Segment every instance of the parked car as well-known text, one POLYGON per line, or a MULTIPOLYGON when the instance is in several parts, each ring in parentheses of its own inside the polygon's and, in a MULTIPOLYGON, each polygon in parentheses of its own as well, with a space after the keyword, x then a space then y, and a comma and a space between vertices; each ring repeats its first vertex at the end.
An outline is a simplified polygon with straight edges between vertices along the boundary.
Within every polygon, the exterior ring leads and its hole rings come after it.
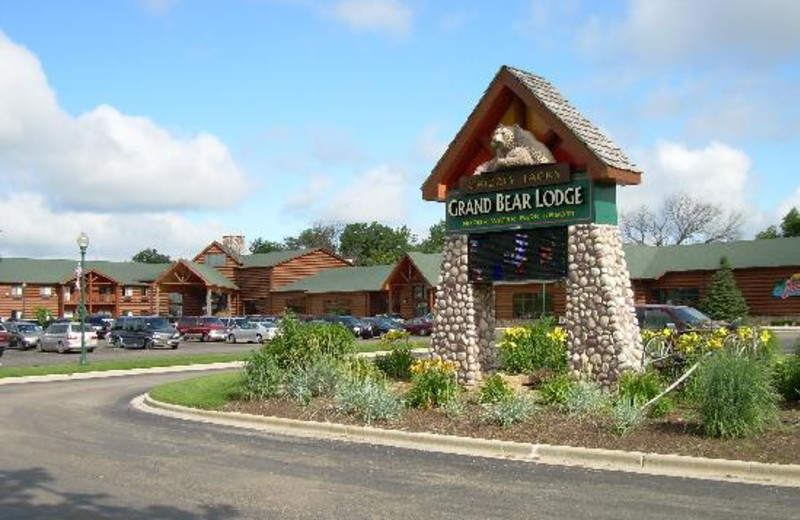
POLYGON ((90 325, 84 324, 82 330, 79 322, 58 322, 52 324, 44 330, 37 345, 38 350, 43 351, 55 351, 62 353, 81 350, 81 332, 83 329, 83 334, 87 351, 92 353, 97 345, 97 335, 90 325))
POLYGON ((17 321, 13 322, 6 322, 4 324, 10 336, 9 343, 9 347, 13 347, 21 350, 25 350, 35 348, 43 331, 42 327, 38 323, 23 321, 17 321))
POLYGON ((662 304, 635 305, 636 314, 641 329, 660 330, 666 328, 670 328, 682 333, 690 330, 703 329, 710 329, 725 325, 714 321, 709 317, 698 310, 688 306, 681 306, 662 304))
POLYGON ((226 335, 225 326, 219 317, 202 316, 200 317, 184 317, 179 320, 176 327, 179 333, 186 339, 198 339, 201 341, 222 341, 226 340, 226 335))
POLYGON ((261 327, 264 340, 270 341, 275 338, 278 333, 279 329, 279 324, 277 318, 267 317, 263 318, 250 319, 251 322, 261 327))
POLYGON ((370 333, 371 335, 371 327, 367 333, 360 319, 350 316, 327 316, 323 319, 329 323, 342 325, 349 330, 358 338, 364 337, 365 334, 370 333))
POLYGON ((433 330, 433 321, 429 320, 424 317, 418 317, 406 321, 403 327, 405 331, 412 335, 429 336, 433 330))
POLYGON ((362 329, 361 337, 365 339, 369 339, 374 337, 378 335, 375 326, 370 322, 363 318, 359 318, 358 320, 361 325, 362 329))
POLYGON ((264 339, 264 328, 258 324, 245 318, 234 318, 229 321, 229 325, 226 329, 227 341, 231 343, 246 342, 250 342, 261 343, 264 339))
POLYGON ((140 316, 130 317, 126 316, 116 319, 113 326, 108 335, 108 342, 117 348, 139 348, 146 349, 158 347, 177 349, 182 335, 174 329, 166 318, 155 316, 140 316))
POLYGON ((96 316, 91 316, 86 319, 86 323, 90 324, 98 335, 98 339, 104 339, 113 326, 114 320, 110 316, 104 315, 94 315, 96 316))
POLYGON ((6 328, 4 323, 0 323, 0 356, 1 358, 5 350, 9 346, 10 338, 10 334, 6 328))
POLYGON ((378 316, 364 319, 373 326, 374 335, 382 337, 386 333, 394 331, 404 331, 403 326, 397 322, 389 318, 378 316))

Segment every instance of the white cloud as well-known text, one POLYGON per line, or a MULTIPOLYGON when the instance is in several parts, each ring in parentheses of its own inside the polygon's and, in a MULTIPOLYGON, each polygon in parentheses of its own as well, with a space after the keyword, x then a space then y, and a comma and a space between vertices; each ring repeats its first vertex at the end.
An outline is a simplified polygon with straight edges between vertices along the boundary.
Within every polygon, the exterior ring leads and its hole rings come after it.
POLYGON ((411 31, 413 12, 408 6, 398 0, 340 0, 328 10, 330 16, 349 25, 352 29, 375 32, 387 32, 396 36, 405 36, 411 31))
POLYGON ((630 0, 626 14, 615 24, 594 17, 588 24, 585 31, 587 35, 586 48, 609 56, 608 42, 615 48, 611 55, 629 51, 650 63, 684 63, 688 61, 706 62, 712 57, 726 61, 764 62, 775 63, 796 55, 800 49, 800 33, 797 29, 797 21, 800 17, 800 2, 794 0, 639 0, 630 0))
POLYGON ((288 198, 282 206, 282 210, 289 213, 300 214, 307 214, 308 210, 319 202, 329 192, 332 185, 332 181, 326 177, 315 175, 310 180, 307 186, 301 191, 296 193, 288 198))
POLYGON ((7 191, 22 190, 39 192, 53 205, 79 210, 126 211, 152 211, 181 209, 230 207, 240 201, 247 189, 247 181, 226 147, 217 137, 204 133, 189 137, 173 135, 148 118, 129 116, 108 105, 102 105, 76 118, 61 108, 36 56, 0 32, 0 179, 7 191))
POLYGON ((785 215, 793 208, 800 210, 800 182, 791 194, 779 204, 773 220, 776 222, 780 222, 785 215))
POLYGON ((80 232, 86 232, 90 238, 88 259, 101 259, 125 260, 144 248, 152 247, 175 258, 180 257, 191 258, 205 244, 222 235, 224 230, 217 222, 192 222, 176 213, 145 213, 123 214, 74 211, 55 211, 41 195, 32 193, 19 193, 0 197, 0 214, 4 215, 0 237, 0 253, 5 256, 57 257, 66 258, 77 257, 76 239, 80 232))
POLYGON ((321 209, 320 214, 322 220, 344 222, 367 222, 376 221, 388 224, 403 224, 408 214, 408 206, 409 184, 406 174, 398 169, 383 164, 354 178, 340 191, 330 198, 331 202, 321 209))
POLYGON ((438 127, 430 125, 425 127, 417 137, 415 149, 416 154, 424 161, 432 166, 441 158, 447 148, 448 143, 441 138, 438 127))
POLYGON ((725 209, 743 211, 748 219, 744 228, 750 232, 760 229, 765 217, 754 207, 752 194, 756 184, 755 175, 751 169, 752 161, 745 152, 720 142, 713 142, 702 148, 692 149, 681 143, 660 140, 653 150, 646 151, 639 160, 644 172, 641 185, 621 189, 619 193, 620 211, 629 211, 641 205, 656 208, 670 195, 680 192, 688 193, 704 201, 719 204, 725 209))

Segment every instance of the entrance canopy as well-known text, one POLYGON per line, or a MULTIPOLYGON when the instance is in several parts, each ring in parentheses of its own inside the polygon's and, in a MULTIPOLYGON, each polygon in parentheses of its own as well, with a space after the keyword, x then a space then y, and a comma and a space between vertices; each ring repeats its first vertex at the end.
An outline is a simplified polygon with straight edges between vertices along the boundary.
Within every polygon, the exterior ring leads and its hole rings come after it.
POLYGON ((422 186, 423 200, 444 201, 451 189, 457 187, 461 178, 472 174, 477 166, 493 158, 490 136, 498 125, 517 125, 529 131, 551 151, 557 162, 569 164, 571 171, 588 173, 594 181, 609 184, 633 185, 641 183, 641 172, 615 143, 568 102, 555 87, 543 78, 515 68, 503 65, 469 117, 422 186))

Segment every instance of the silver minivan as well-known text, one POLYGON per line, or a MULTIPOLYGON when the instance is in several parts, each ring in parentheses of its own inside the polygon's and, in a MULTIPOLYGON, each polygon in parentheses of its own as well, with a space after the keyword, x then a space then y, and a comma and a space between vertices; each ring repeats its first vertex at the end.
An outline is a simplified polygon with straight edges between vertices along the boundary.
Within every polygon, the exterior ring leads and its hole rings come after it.
MULTIPOLYGON (((37 345, 38 351, 55 351, 61 353, 65 353, 71 351, 79 351, 81 348, 81 324, 77 322, 58 322, 52 324, 43 332, 37 345)), ((88 352, 93 352, 97 344, 97 334, 88 322, 84 327, 85 344, 88 352)))

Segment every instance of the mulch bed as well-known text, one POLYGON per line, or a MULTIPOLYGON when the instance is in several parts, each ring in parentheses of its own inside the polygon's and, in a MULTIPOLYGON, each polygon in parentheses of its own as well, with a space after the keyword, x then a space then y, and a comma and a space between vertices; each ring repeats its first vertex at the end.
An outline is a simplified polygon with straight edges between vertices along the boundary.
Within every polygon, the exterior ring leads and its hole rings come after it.
MULTIPOLYGON (((450 418, 438 410, 407 410, 396 420, 374 423, 376 427, 416 432, 428 432, 469 437, 594 448, 599 448, 788 464, 800 464, 800 405, 781 408, 779 423, 761 435, 750 439, 716 439, 702 436, 690 410, 678 409, 663 419, 651 419, 622 438, 610 432, 608 418, 583 418, 571 417, 555 410, 540 408, 528 421, 505 428, 481 422, 481 409, 479 405, 469 404, 463 415, 457 418, 450 418)), ((358 425, 364 424, 352 416, 339 414, 330 399, 315 399, 308 407, 283 399, 256 402, 239 401, 229 403, 225 410, 262 415, 325 422, 358 425)))

